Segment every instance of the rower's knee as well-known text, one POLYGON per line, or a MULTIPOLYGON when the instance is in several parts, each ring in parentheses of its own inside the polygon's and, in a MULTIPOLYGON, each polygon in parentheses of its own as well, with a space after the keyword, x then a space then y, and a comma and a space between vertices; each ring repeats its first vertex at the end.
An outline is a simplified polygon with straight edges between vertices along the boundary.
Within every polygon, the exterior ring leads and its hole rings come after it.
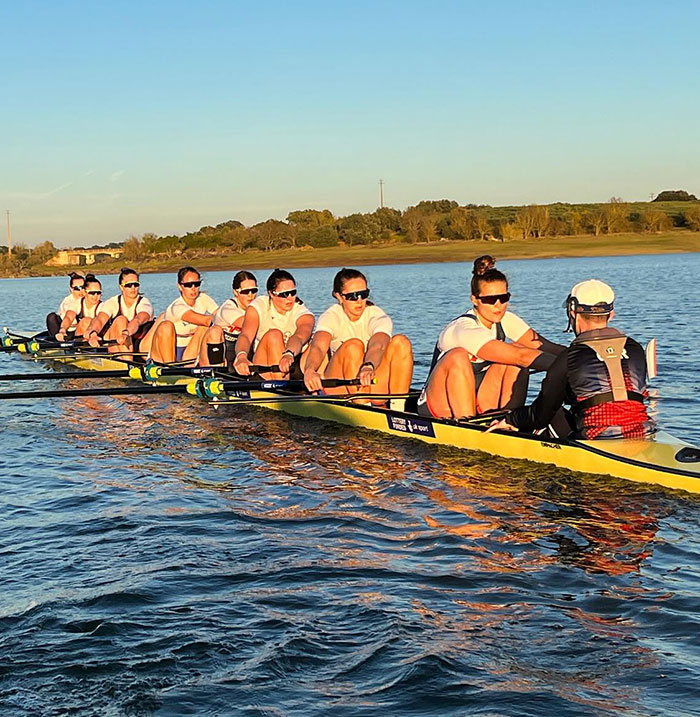
POLYGON ((219 326, 211 326, 208 330, 205 336, 207 342, 215 343, 219 343, 223 342, 224 338, 223 329, 219 326))
POLYGON ((410 341, 404 334, 397 334, 392 337, 390 341, 389 346, 394 356, 400 360, 407 361, 413 361, 413 355, 412 346, 410 341))
POLYGON ((120 314, 112 323, 110 328, 113 334, 120 333, 127 329, 128 323, 128 319, 124 316, 120 314))
POLYGON ((463 347, 458 347, 450 350, 444 355, 440 361, 440 365, 447 370, 451 370, 456 368, 463 369, 467 366, 471 371, 471 365, 469 353, 463 347))
POLYGON ((361 362, 364 357, 365 351, 365 345, 360 339, 352 338, 345 341, 338 350, 342 358, 351 362, 361 362))
POLYGON ((265 342, 268 346, 273 347, 284 347, 285 343, 283 333, 278 329, 272 328, 267 331, 262 339, 260 343, 265 342))
POLYGON ((156 327, 155 337, 159 338, 168 339, 174 339, 176 334, 174 323, 168 320, 164 320, 156 327))

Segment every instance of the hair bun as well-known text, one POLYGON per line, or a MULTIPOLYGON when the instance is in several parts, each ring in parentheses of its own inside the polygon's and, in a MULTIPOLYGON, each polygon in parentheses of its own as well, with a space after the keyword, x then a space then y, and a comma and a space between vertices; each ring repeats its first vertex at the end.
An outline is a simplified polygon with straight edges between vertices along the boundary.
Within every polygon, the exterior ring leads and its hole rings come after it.
POLYGON ((474 260, 473 269, 473 274, 477 276, 483 276, 486 272, 495 268, 496 263, 496 259, 489 255, 484 255, 474 260))

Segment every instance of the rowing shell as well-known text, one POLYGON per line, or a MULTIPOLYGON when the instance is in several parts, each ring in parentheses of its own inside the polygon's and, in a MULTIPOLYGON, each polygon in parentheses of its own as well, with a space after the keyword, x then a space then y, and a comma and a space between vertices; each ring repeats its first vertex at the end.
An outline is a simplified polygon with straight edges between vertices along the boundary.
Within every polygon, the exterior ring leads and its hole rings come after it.
MULTIPOLYGON (((480 451, 508 459, 525 459, 579 472, 608 475, 629 480, 700 493, 700 449, 661 431, 652 440, 624 439, 585 441, 566 440, 512 432, 486 432, 486 426, 475 423, 422 417, 417 414, 315 396, 313 400, 290 400, 291 393, 254 390, 239 390, 230 395, 212 397, 208 402, 217 406, 260 402, 260 406, 296 416, 334 422, 381 432, 391 435, 417 439, 427 443, 480 451)), ((65 350, 51 349, 35 354, 32 358, 66 363, 76 368, 99 371, 124 368, 124 362, 107 356, 85 355, 67 355, 65 350)), ((198 380, 191 377, 163 377, 158 383, 188 383, 198 380)))

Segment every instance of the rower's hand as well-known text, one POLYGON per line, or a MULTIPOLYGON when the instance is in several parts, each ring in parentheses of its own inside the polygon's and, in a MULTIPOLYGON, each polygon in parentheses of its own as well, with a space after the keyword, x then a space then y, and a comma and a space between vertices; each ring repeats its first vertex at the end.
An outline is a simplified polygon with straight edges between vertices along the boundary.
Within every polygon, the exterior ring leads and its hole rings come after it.
POLYGON ((88 337, 88 343, 91 347, 95 348, 99 348, 100 342, 99 335, 95 332, 91 332, 88 337))
POLYGON ((501 419, 492 422, 486 432, 487 433, 497 430, 516 432, 517 428, 508 423, 505 419, 501 419))
POLYGON ((234 370, 240 375, 247 376, 251 375, 250 366, 251 366, 251 362, 246 355, 240 354, 235 360, 233 366, 234 370))
POLYGON ((57 332, 59 333, 55 334, 55 339, 59 342, 64 342, 65 340, 65 333, 63 332, 57 332))
POLYGON ((124 330, 124 331, 120 332, 116 340, 117 344, 118 345, 123 346, 126 342, 130 335, 128 331, 124 330))
POLYGON ((313 392, 322 390, 322 378, 319 372, 315 370, 311 369, 307 369, 304 373, 304 382, 306 387, 308 391, 313 392))
POLYGON ((288 352, 284 352, 280 358, 278 363, 279 369, 281 374, 288 374, 290 371, 295 358, 292 354, 288 352))
POLYGON ((360 381, 360 386, 367 387, 371 385, 375 377, 376 371, 372 365, 367 363, 362 365, 358 373, 357 377, 360 381))

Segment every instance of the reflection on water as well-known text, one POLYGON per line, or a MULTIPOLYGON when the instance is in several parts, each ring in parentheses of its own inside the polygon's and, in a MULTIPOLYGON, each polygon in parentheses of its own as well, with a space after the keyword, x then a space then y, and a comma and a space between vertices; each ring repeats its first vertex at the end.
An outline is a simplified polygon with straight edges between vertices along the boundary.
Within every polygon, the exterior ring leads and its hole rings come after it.
MULTIPOLYGON (((3 437, 0 542, 0 706, 5 714, 377 714, 646 715, 695 713, 700 632, 698 499, 642 485, 413 442, 243 406, 212 408, 183 397, 135 396, 0 404, 3 437)), ((698 420, 697 403, 677 403, 697 381, 680 354, 664 348, 679 370, 659 384, 658 410, 664 420, 681 428, 698 420)), ((562 320, 541 303, 524 297, 520 287, 555 263, 510 262, 521 313, 554 338, 562 320)), ((458 267, 409 267, 413 280, 433 280, 438 272, 457 277, 458 267)), ((325 302, 326 286, 321 281, 303 292, 309 302, 325 302)), ((454 306, 431 307, 431 327, 454 314, 454 306)), ((370 269, 376 294, 386 290, 381 269, 370 269)), ((398 312, 402 299, 392 294, 380 304, 398 312)), ((427 357, 432 339, 427 329, 418 353, 427 357)), ((623 301, 620 309, 626 321, 638 321, 623 301)), ((578 270, 564 262, 564 283, 578 270)), ((2 355, 3 370, 16 370, 16 363, 2 355)), ((543 288, 545 296, 558 295, 560 287, 543 288)), ((636 332, 653 331, 638 322, 636 332)))

